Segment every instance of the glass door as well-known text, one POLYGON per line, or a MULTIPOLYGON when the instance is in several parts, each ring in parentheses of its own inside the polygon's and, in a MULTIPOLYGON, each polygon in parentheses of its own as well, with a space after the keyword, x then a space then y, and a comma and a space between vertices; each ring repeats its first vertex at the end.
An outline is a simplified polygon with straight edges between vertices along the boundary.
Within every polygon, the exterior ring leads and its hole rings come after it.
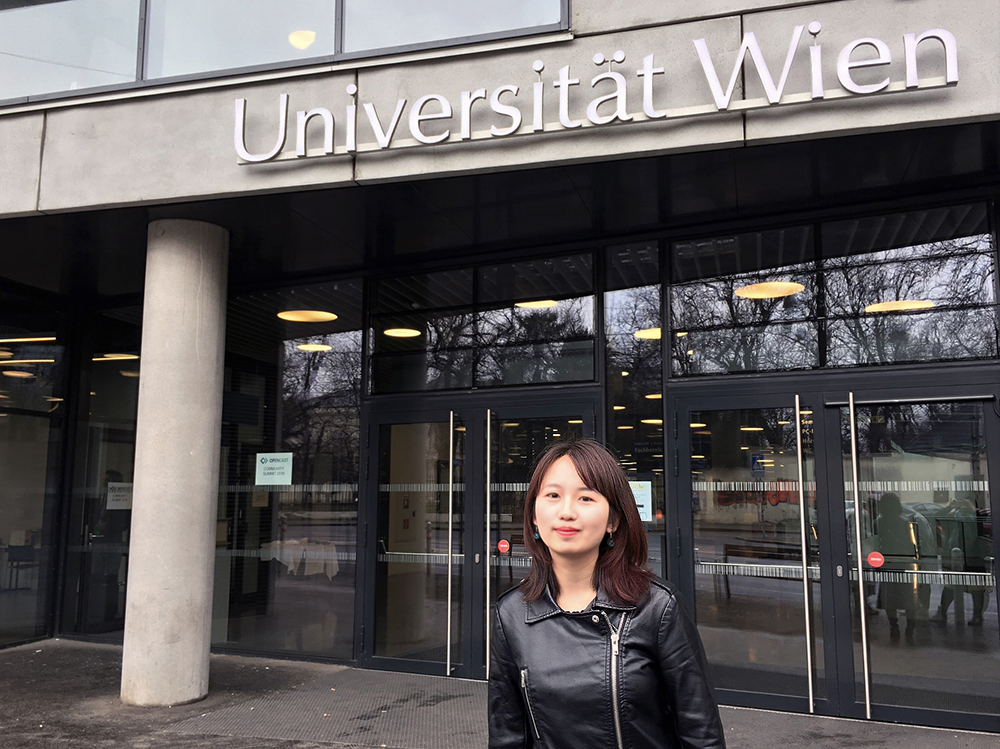
POLYGON ((594 436, 595 398, 559 399, 543 408, 523 401, 466 399, 456 409, 404 412, 390 408, 369 415, 370 443, 367 496, 373 497, 365 537, 366 601, 363 614, 362 662, 375 667, 432 674, 482 678, 486 677, 490 613, 498 595, 519 583, 531 565, 522 538, 524 497, 535 458, 551 441, 594 436))
POLYGON ((996 543, 993 530, 990 457, 998 437, 995 399, 978 397, 934 398, 921 401, 880 400, 851 392, 846 403, 828 403, 839 416, 843 489, 839 504, 845 516, 851 572, 850 618, 854 703, 868 717, 897 720, 901 709, 924 711, 932 722, 947 724, 960 715, 973 727, 985 727, 1000 714, 1000 645, 996 593, 996 543))
POLYGON ((810 711, 826 694, 821 608, 820 537, 817 526, 817 481, 811 400, 792 396, 759 401, 715 399, 704 402, 677 403, 675 436, 678 496, 686 499, 677 503, 681 560, 679 576, 695 609, 699 631, 705 645, 713 681, 726 702, 745 703, 748 689, 754 690, 749 704, 810 711))

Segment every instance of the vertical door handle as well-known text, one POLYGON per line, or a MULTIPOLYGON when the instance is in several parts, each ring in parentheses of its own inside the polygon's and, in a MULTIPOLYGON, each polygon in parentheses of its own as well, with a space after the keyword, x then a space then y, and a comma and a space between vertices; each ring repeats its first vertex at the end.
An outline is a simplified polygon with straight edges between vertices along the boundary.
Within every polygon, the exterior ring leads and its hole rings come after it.
POLYGON ((810 715, 815 712, 815 705, 813 675, 813 665, 811 585, 809 578, 809 562, 807 528, 807 511, 804 487, 804 468, 802 444, 802 422, 800 396, 795 394, 795 416, 797 455, 798 489, 800 513, 800 539, 803 592, 808 694, 810 715))
POLYGON ((858 585, 858 603, 861 628, 863 671, 863 677, 865 697, 866 718, 871 719, 870 675, 867 627, 867 610, 862 560, 861 514, 858 461, 854 395, 851 391, 848 402, 850 431, 852 477, 854 500, 854 513, 855 551, 857 559, 858 585))
POLYGON ((491 622, 491 581, 492 567, 490 563, 492 545, 491 544, 491 468, 492 464, 491 443, 492 436, 491 415, 491 409, 486 409, 485 474, 486 485, 485 492, 485 557, 486 561, 485 578, 485 660, 486 678, 489 679, 490 671, 491 622))
POLYGON ((449 417, 449 447, 448 480, 448 529, 447 552, 447 595, 446 618, 446 676, 451 674, 452 644, 452 603, 453 557, 452 553, 453 535, 454 452, 455 437, 454 424, 455 413, 451 411, 449 417))

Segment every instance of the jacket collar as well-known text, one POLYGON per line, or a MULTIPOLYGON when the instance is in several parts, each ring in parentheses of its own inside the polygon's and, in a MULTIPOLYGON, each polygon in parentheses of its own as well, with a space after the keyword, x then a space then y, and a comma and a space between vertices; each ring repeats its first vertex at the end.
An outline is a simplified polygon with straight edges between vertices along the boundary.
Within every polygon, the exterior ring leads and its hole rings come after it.
MULTIPOLYGON (((555 602, 550 590, 546 587, 545 594, 537 600, 526 603, 525 622, 529 624, 560 614, 567 614, 555 602)), ((614 603, 604 594, 602 590, 598 590, 596 598, 582 613, 603 609, 615 611, 624 611, 636 609, 635 605, 614 603)))

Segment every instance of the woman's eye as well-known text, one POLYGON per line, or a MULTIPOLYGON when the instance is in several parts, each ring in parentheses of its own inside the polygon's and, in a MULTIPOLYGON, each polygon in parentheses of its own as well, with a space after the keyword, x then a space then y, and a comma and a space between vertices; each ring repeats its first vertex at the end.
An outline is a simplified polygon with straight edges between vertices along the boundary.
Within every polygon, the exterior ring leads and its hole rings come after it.
POLYGON ((592 497, 586 496, 581 496, 579 500, 587 502, 591 502, 595 501, 592 497))

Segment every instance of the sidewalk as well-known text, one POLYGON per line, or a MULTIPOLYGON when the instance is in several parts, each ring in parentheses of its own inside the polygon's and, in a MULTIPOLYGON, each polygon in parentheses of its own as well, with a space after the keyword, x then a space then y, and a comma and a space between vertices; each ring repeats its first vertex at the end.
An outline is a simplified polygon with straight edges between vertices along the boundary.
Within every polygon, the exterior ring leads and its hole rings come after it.
MULTIPOLYGON (((74 746, 89 749, 163 749, 172 748, 247 749, 354 749, 386 747, 397 749, 476 749, 486 746, 486 686, 483 682, 416 676, 317 664, 228 656, 212 656, 210 697, 195 704, 165 708, 136 708, 122 705, 118 699, 121 647, 60 640, 50 640, 0 651, 0 749, 63 749, 74 746)), ((773 749, 778 746, 838 749, 845 747, 877 747, 887 749, 997 749, 998 736, 741 709, 722 708, 729 749, 773 749)))

